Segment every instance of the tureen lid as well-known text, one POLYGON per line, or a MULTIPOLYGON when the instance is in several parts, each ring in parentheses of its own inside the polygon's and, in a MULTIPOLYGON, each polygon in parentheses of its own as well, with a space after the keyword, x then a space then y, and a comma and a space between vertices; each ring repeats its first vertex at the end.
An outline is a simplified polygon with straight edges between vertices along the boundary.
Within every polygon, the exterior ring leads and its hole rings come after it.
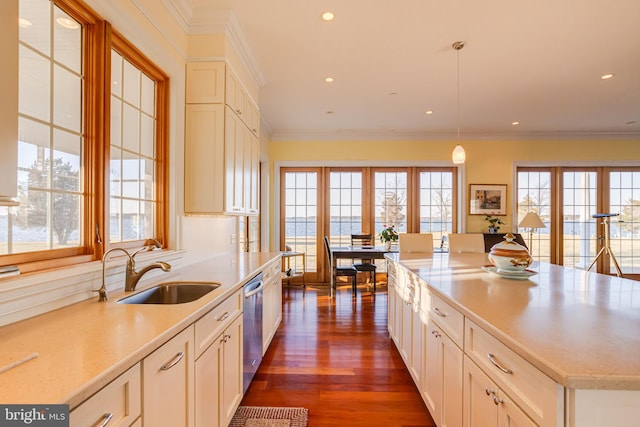
POLYGON ((509 232, 504 237, 505 240, 496 244, 491 248, 490 253, 499 256, 509 256, 529 254, 527 248, 521 245, 515 241, 515 236, 509 232))

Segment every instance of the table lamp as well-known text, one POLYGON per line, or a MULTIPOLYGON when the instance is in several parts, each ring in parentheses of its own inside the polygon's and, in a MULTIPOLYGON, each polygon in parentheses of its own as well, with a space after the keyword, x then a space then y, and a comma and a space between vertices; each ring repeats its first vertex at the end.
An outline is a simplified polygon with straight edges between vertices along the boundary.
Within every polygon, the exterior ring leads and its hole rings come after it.
POLYGON ((518 227, 523 228, 529 228, 529 235, 528 248, 531 254, 532 246, 532 240, 534 229, 544 228, 546 227, 544 223, 538 215, 537 213, 533 212, 528 212, 519 224, 518 227))

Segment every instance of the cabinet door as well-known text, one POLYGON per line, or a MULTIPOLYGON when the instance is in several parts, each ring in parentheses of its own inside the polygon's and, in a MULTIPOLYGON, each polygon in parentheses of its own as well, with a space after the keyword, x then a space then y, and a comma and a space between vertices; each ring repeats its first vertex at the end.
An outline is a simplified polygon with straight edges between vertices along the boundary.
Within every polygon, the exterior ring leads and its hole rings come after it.
POLYGON ((224 62, 189 62, 186 66, 186 95, 185 99, 187 104, 193 103, 202 104, 219 103, 221 104, 225 102, 225 71, 226 67, 224 62))
POLYGON ((219 372, 222 372, 223 350, 224 346, 223 335, 220 335, 208 348, 195 363, 195 427, 218 427, 220 416, 220 393, 219 372))
POLYGON ((0 64, 0 94, 0 142, 0 190, 0 203, 4 201, 11 203, 13 198, 17 197, 17 187, 18 143, 19 138, 18 119, 18 112, 19 96, 18 92, 19 82, 18 55, 18 30, 15 24, 19 17, 18 1, 3 1, 0 17, 0 48, 2 52, 3 60, 0 64))
POLYGON ((409 369, 416 385, 418 389, 421 389, 423 380, 423 372, 424 368, 423 353, 424 342, 426 331, 426 326, 422 320, 422 316, 417 303, 413 306, 412 315, 412 332, 411 355, 411 365, 409 369))
POLYGON ((463 418, 465 427, 484 427, 497 426, 498 414, 498 406, 494 403, 493 399, 498 391, 496 386, 469 358, 465 357, 464 368, 464 379, 463 418))
POLYGON ((412 302, 410 301, 403 300, 402 317, 402 338, 400 351, 403 359, 408 368, 411 366, 411 361, 410 357, 412 345, 412 333, 413 335, 412 326, 413 315, 412 306, 412 302))
POLYGON ((262 337, 263 341, 262 346, 262 350, 263 356, 266 351, 271 341, 274 331, 273 327, 274 325, 274 318, 275 314, 273 301, 274 301, 275 290, 274 281, 270 281, 263 287, 263 324, 262 337))
POLYGON ((185 213, 223 213, 223 191, 212 191, 213 186, 220 186, 225 180, 224 158, 225 148, 224 141, 225 129, 224 106, 220 104, 205 104, 201 105, 187 105, 185 119, 185 213))
POLYGON ((185 426, 190 427, 194 426, 193 405, 194 376, 193 343, 194 329, 190 326, 148 356, 143 361, 143 418, 145 426, 164 427, 178 427, 185 426))
POLYGON ((227 107, 225 107, 225 124, 224 147, 225 171, 225 179, 224 183, 225 193, 225 212, 233 214, 240 214, 244 212, 243 185, 244 147, 243 126, 238 117, 227 107))
POLYGON ((224 334, 223 363, 223 368, 219 375, 220 380, 222 384, 221 388, 220 403, 221 410, 220 417, 220 426, 227 426, 231 420, 243 396, 243 316, 239 316, 229 327, 224 334))
POLYGON ((259 139, 247 128, 245 152, 245 166, 247 169, 248 173, 245 173, 245 189, 248 200, 244 203, 247 209, 247 213, 255 215, 259 213, 259 200, 260 184, 259 175, 260 171, 259 162, 259 154, 260 146, 259 139))
POLYGON ((462 415, 463 387, 462 383, 463 365, 463 353, 435 322, 431 321, 426 339, 427 343, 426 350, 426 362, 425 399, 428 407, 436 423, 442 427, 458 427, 462 425, 462 415))

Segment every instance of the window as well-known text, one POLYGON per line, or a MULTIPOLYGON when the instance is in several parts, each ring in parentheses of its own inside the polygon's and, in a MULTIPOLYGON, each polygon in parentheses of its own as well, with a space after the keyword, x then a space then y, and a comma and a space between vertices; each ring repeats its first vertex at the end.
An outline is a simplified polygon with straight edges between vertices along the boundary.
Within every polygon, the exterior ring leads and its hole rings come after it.
POLYGON ((440 239, 443 234, 455 231, 454 219, 456 211, 456 168, 394 168, 336 167, 332 168, 281 168, 281 175, 281 250, 288 246, 295 251, 306 252, 307 260, 307 281, 313 282, 315 276, 319 280, 325 272, 324 255, 318 256, 318 252, 324 254, 323 236, 328 236, 333 246, 350 245, 350 235, 371 232, 376 240, 384 224, 393 225, 401 232, 415 232, 434 233, 435 239, 440 239))
MULTIPOLYGON (((518 220, 522 219, 528 211, 537 211, 547 228, 534 231, 533 258, 577 268, 588 269, 605 243, 603 219, 593 218, 594 213, 618 213, 609 219, 610 248, 622 270, 623 275, 636 278, 640 275, 640 254, 636 240, 640 233, 640 167, 596 167, 588 168, 551 167, 547 168, 518 168, 518 220)), ((606 252, 591 269, 610 274, 616 274, 615 266, 606 252)))
POLYGON ((100 257, 106 246, 101 244, 104 234, 120 244, 138 245, 148 237, 156 237, 162 242, 166 235, 166 177, 167 77, 114 31, 107 31, 108 24, 78 0, 19 0, 19 103, 18 192, 20 207, 0 207, 0 265, 19 264, 22 272, 32 271, 89 261, 100 257), (103 111, 109 100, 111 47, 115 50, 113 62, 126 77, 123 92, 113 91, 114 116, 103 111), (123 130, 124 135, 111 133, 116 139, 111 150, 108 137, 112 126, 123 130), (115 215, 108 214, 112 201, 115 215), (111 154, 115 157, 112 162, 104 162, 111 154), (105 179, 110 181, 106 190, 105 179))

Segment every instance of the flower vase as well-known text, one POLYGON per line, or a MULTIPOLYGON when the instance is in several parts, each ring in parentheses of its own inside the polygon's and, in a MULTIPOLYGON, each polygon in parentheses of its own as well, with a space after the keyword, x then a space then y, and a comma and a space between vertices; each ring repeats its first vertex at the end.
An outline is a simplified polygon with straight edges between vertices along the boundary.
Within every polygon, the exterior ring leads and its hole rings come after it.
POLYGON ((496 227, 488 227, 490 235, 491 234, 497 234, 498 232, 498 228, 496 227))
POLYGON ((385 249, 386 251, 390 251, 391 247, 391 241, 386 241, 385 244, 385 249))

